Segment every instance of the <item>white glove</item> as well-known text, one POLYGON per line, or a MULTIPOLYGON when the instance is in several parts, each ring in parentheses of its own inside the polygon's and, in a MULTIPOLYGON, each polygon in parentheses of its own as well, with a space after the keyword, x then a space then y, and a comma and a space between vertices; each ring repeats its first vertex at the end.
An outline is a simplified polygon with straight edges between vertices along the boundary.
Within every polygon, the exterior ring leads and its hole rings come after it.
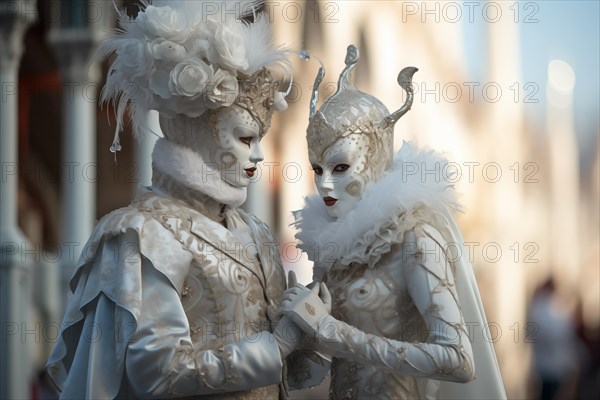
POLYGON ((325 284, 322 283, 314 285, 311 290, 302 285, 298 284, 288 289, 284 294, 280 310, 283 314, 287 316, 305 332, 314 335, 317 331, 321 320, 331 313, 331 296, 325 284))
POLYGON ((282 358, 285 358, 295 350, 296 350, 302 341, 303 332, 301 330, 291 319, 284 315, 278 322, 273 332, 273 335, 277 342, 282 358))
MULTIPOLYGON (((283 359, 286 357, 299 347, 302 341, 303 332, 301 330, 290 318, 285 315, 283 315, 276 324, 273 334, 276 340, 283 359)), ((292 287, 297 284, 297 280, 294 271, 289 271, 288 276, 288 287, 292 287)), ((277 313, 281 315, 281 312, 277 313)))

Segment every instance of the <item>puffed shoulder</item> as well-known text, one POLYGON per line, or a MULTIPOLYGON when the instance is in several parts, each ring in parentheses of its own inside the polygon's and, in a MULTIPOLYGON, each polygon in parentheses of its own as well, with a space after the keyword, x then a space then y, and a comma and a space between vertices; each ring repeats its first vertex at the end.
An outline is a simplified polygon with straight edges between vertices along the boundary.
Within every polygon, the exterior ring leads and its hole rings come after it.
MULTIPOLYGON (((103 304, 103 315, 113 314, 109 319, 114 324, 122 325, 128 331, 134 332, 141 313, 142 303, 142 280, 143 268, 154 268, 164 275, 173 287, 180 292, 189 267, 192 256, 173 235, 161 220, 165 210, 156 206, 148 207, 147 201, 141 204, 132 203, 129 207, 118 209, 104 216, 96 225, 80 256, 75 272, 70 282, 71 295, 67 304, 58 342, 48 362, 48 373, 60 388, 65 381, 67 372, 63 364, 78 351, 77 331, 81 329, 84 319, 100 315, 98 307, 103 304)), ((118 364, 122 366, 127 340, 118 340, 113 343, 116 347, 115 354, 119 356, 118 364)))
MULTIPOLYGON (((96 226, 79 259, 77 270, 71 282, 71 289, 74 291, 78 276, 82 268, 102 258, 109 260, 107 264, 113 267, 120 266, 121 272, 129 272, 127 266, 133 262, 138 254, 148 259, 152 265, 164 274, 165 274, 178 291, 187 272, 185 268, 189 263, 192 257, 190 253, 184 249, 171 230, 166 228, 165 223, 178 229, 183 225, 183 221, 164 215, 158 211, 145 210, 132 206, 113 211, 102 218, 96 226), (106 253, 109 248, 114 254, 106 253)), ((114 271, 117 275, 120 271, 114 271)))
POLYGON ((449 246, 446 240, 443 236, 438 229, 428 224, 418 224, 412 231, 415 236, 417 243, 434 243, 440 248, 445 250, 449 246))
POLYGON ((427 224, 419 224, 405 233, 402 248, 404 251, 404 258, 407 262, 405 267, 407 272, 414 270, 415 268, 422 267, 439 277, 445 277, 448 273, 447 267, 451 264, 452 258, 449 253, 450 249, 447 241, 437 228, 427 224))
MULTIPOLYGON (((78 338, 86 323, 92 327, 104 327, 103 338, 112 328, 117 338, 103 344, 103 352, 114 357, 115 371, 122 371, 125 351, 130 335, 135 332, 142 308, 142 278, 148 267, 160 271, 175 289, 180 290, 187 272, 191 256, 182 246, 156 218, 157 215, 134 206, 130 206, 112 212, 101 219, 95 227, 80 256, 76 270, 70 282, 71 295, 67 304, 59 338, 47 366, 48 373, 58 387, 63 388, 70 375, 67 368, 79 353, 85 353, 92 344, 81 342, 78 338)), ((115 381, 117 391, 120 380, 120 372, 114 372, 111 379, 115 381)))
POLYGON ((70 287, 73 295, 68 304, 69 321, 79 321, 83 316, 82 309, 102 292, 116 304, 130 312, 137 319, 140 313, 141 301, 141 272, 142 258, 147 259, 153 267, 165 275, 176 290, 180 291, 192 257, 190 253, 182 248, 181 244, 157 219, 156 214, 131 206, 113 211, 102 218, 94 229, 90 238, 84 247, 75 272, 70 282, 70 287))

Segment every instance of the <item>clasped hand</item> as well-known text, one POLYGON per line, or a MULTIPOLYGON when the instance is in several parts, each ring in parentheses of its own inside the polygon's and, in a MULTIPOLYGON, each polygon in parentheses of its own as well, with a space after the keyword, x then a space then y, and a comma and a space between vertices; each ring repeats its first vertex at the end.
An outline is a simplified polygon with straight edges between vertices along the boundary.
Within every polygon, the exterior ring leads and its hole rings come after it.
POLYGON ((318 330, 319 325, 323 319, 331 313, 331 306, 332 300, 329 291, 324 283, 314 283, 312 289, 300 284, 296 281, 294 272, 290 271, 289 276, 289 287, 284 293, 279 312, 289 318, 301 329, 307 334, 314 335, 318 330))

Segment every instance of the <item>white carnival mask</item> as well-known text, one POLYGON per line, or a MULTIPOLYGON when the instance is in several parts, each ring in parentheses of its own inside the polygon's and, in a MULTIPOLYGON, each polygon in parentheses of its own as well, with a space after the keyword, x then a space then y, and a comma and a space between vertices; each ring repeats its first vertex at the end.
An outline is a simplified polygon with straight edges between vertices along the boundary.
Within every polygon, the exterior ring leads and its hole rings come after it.
POLYGON ((218 170, 223 181, 235 187, 247 187, 251 180, 257 168, 257 164, 264 159, 260 143, 263 136, 260 126, 254 119, 249 112, 239 107, 234 106, 221 110, 217 115, 213 130, 214 141, 211 141, 201 148, 202 157, 218 170))
POLYGON ((200 175, 205 182, 195 182, 199 184, 204 183, 210 179, 210 175, 219 175, 222 181, 233 187, 239 188, 246 187, 251 182, 258 163, 264 159, 260 144, 264 131, 254 117, 245 109, 236 105, 209 112, 205 115, 194 119, 180 114, 174 118, 160 117, 161 128, 167 139, 172 142, 187 148, 199 154, 205 162, 200 175))
POLYGON ((332 217, 336 218, 350 211, 359 200, 365 186, 369 180, 367 155, 369 147, 369 138, 363 135, 354 134, 338 140, 324 152, 322 164, 313 159, 311 161, 316 187, 327 208, 327 213, 332 217))

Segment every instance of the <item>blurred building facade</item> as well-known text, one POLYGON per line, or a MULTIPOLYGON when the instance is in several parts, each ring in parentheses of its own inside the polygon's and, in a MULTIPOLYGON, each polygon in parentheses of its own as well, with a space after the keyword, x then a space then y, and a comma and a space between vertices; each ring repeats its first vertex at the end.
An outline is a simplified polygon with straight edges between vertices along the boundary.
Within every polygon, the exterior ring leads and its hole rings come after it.
MULTIPOLYGON (((394 82, 401 67, 416 65, 414 107, 396 126, 396 148, 406 139, 448 154, 453 170, 417 171, 436 175, 458 187, 466 211, 459 218, 469 252, 482 294, 509 398, 527 398, 529 386, 530 343, 536 339, 536 328, 527 324, 526 308, 536 286, 552 274, 562 297, 573 309, 580 304, 586 329, 597 330, 600 323, 599 252, 600 200, 598 148, 593 163, 581 164, 574 128, 571 78, 568 68, 554 70, 534 84, 548 86, 548 103, 547 122, 541 126, 527 113, 528 88, 520 76, 519 25, 507 17, 485 25, 487 75, 477 81, 468 75, 460 20, 469 11, 445 2, 378 2, 285 1, 268 3, 264 8, 273 20, 276 37, 297 50, 306 48, 324 61, 327 72, 320 99, 333 94, 348 43, 357 44, 363 56, 355 75, 356 87, 381 99, 390 109, 402 104, 404 92, 394 82)), ((116 161, 109 149, 112 138, 111 109, 100 109, 97 100, 106 65, 93 64, 93 50, 99 39, 113 31, 116 17, 111 1, 63 1, 2 1, 2 61, 11 57, 13 75, 2 74, 3 99, 2 106, 2 148, 15 151, 3 150, 2 164, 18 166, 18 174, 3 168, 2 327, 3 349, 13 349, 2 365, 3 380, 18 362, 20 366, 11 378, 21 382, 20 388, 0 396, 10 398, 31 386, 56 342, 68 276, 95 221, 109 211, 129 204, 138 184, 147 184, 152 134, 144 144, 135 143, 130 135, 122 134, 123 150, 116 161), (24 48, 22 58, 4 43, 8 34, 24 48), (23 232, 21 236, 4 236, 5 229, 23 232), (20 26, 4 24, 9 17, 20 21, 20 26), (13 119, 12 129, 5 123, 6 115, 13 119), (20 289, 4 291, 6 284, 20 289)), ((279 236, 285 268, 296 270, 306 284, 310 279, 310 266, 294 247, 291 211, 303 207, 303 196, 314 192, 307 156, 304 130, 307 124, 309 98, 317 65, 294 60, 295 80, 288 112, 278 115, 263 143, 265 158, 257 182, 252 186, 246 207, 268 222, 279 236)), ((509 14, 512 3, 481 2, 475 13, 487 8, 486 18, 509 14)), ((134 16, 140 1, 128 0, 121 3, 134 16)), ((473 334, 482 334, 482 327, 473 327, 473 334)))

